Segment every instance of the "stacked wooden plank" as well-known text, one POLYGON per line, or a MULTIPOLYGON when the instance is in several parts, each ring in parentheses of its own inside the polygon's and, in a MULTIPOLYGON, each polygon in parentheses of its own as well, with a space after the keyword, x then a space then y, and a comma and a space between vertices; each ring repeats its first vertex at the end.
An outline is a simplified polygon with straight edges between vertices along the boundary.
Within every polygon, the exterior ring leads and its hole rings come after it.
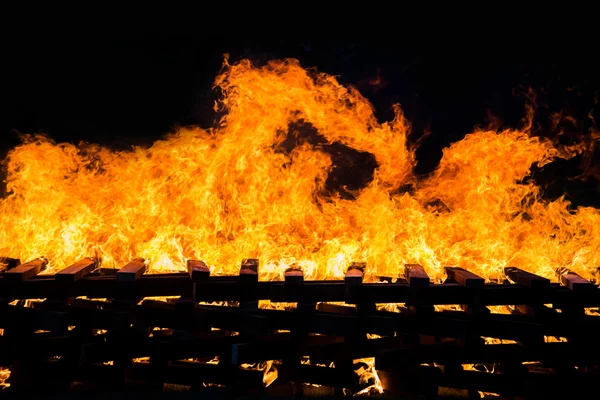
POLYGON ((42 258, 21 264, 19 260, 3 258, 0 289, 0 366, 11 368, 10 390, 17 392, 33 390, 163 390, 166 385, 180 385, 190 391, 223 390, 239 394, 296 395, 318 388, 319 394, 354 394, 377 382, 359 377, 372 362, 381 378, 384 394, 419 394, 434 398, 442 387, 459 389, 472 396, 478 391, 518 396, 574 395, 593 389, 600 365, 600 350, 594 343, 600 332, 600 318, 585 314, 585 308, 600 307, 600 288, 570 271, 560 270, 557 283, 516 268, 506 268, 506 283, 492 284, 461 268, 446 268, 448 279, 442 284, 433 284, 420 265, 405 265, 403 276, 392 283, 364 283, 365 263, 351 263, 343 281, 306 281, 301 267, 286 269, 283 282, 260 282, 258 259, 243 259, 237 276, 211 276, 209 268, 200 260, 188 260, 188 272, 165 274, 146 274, 146 261, 137 258, 119 270, 102 269, 94 258, 86 258, 52 275, 41 274, 48 262, 42 258), (375 305, 383 303, 402 304, 401 312, 389 312, 375 305), (505 306, 513 311, 508 314, 490 313, 489 306, 505 306), (270 300, 271 308, 259 308, 260 300, 270 300), (453 310, 433 307, 458 304, 453 310), (483 337, 494 338, 494 344, 485 344, 483 337), (551 336, 565 341, 547 341, 551 336), (28 299, 44 299, 29 304, 28 299))

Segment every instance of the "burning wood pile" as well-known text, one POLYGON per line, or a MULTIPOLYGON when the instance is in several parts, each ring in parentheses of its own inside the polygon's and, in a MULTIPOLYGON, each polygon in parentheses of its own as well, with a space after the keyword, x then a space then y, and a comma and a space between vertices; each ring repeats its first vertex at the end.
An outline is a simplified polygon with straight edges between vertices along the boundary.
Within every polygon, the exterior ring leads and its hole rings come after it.
POLYGON ((343 280, 307 281, 300 267, 286 269, 283 281, 259 281, 258 259, 244 259, 237 276, 211 276, 209 268, 201 261, 187 260, 188 273, 146 274, 146 262, 138 258, 120 269, 104 269, 92 258, 86 258, 52 275, 40 275, 48 260, 38 259, 22 264, 13 259, 4 259, 5 270, 0 277, 2 308, 1 366, 10 368, 9 390, 16 392, 35 390, 163 390, 170 385, 186 391, 222 391, 227 393, 273 395, 348 394, 416 394, 434 397, 443 391, 452 389, 471 396, 480 392, 530 396, 571 395, 593 389, 600 372, 600 352, 594 344, 600 332, 600 319, 585 310, 600 307, 600 288, 567 270, 557 271, 560 284, 516 268, 505 268, 505 281, 492 284, 465 269, 446 267, 446 282, 434 284, 420 265, 405 265, 403 277, 382 282, 363 282, 365 263, 351 263, 343 280), (491 312, 500 306, 506 306, 507 314, 491 312))
POLYGON ((94 144, 58 144, 45 135, 22 135, 23 143, 10 151, 5 161, 6 187, 0 202, 0 254, 4 256, 0 278, 0 382, 16 393, 31 390, 155 390, 228 391, 240 394, 417 394, 433 397, 445 387, 472 397, 484 392, 517 395, 577 394, 591 388, 598 376, 600 320, 592 310, 600 306, 599 290, 593 282, 600 261, 600 211, 593 207, 573 208, 566 198, 546 199, 530 171, 557 160, 594 152, 600 135, 595 131, 585 140, 562 143, 531 134, 533 115, 528 115, 523 129, 477 130, 446 148, 436 170, 426 176, 415 174, 417 138, 410 137, 410 125, 397 106, 392 121, 380 122, 369 102, 354 89, 342 86, 332 76, 303 69, 295 60, 272 61, 258 68, 246 60, 231 65, 226 60, 215 84, 224 96, 215 106, 221 117, 213 128, 185 127, 146 148, 117 151, 94 144))

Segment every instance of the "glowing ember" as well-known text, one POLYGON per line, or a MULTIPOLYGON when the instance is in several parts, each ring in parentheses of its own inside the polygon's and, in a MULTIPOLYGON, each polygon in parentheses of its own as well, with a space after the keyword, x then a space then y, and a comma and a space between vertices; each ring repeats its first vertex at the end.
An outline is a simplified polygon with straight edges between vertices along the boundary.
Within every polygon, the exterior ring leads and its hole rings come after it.
POLYGON ((518 130, 494 131, 478 130, 446 149, 437 171, 423 180, 414 176, 415 150, 407 146, 408 125, 397 106, 395 120, 379 124, 368 101, 355 90, 343 87, 332 76, 307 72, 295 61, 272 61, 260 69, 246 61, 226 66, 215 82, 225 95, 215 109, 227 111, 217 128, 184 128, 148 148, 135 148, 129 152, 116 152, 91 144, 56 144, 44 136, 24 136, 23 143, 8 154, 7 187, 9 193, 0 203, 0 254, 27 260, 45 255, 55 270, 87 256, 100 256, 105 267, 118 267, 139 256, 149 260, 150 271, 181 269, 187 257, 207 261, 214 274, 236 273, 241 257, 259 258, 263 266, 261 279, 277 279, 290 264, 304 268, 306 279, 341 278, 350 261, 367 261, 367 275, 398 276, 398 267, 407 263, 420 263, 435 280, 443 277, 443 265, 459 265, 492 280, 500 276, 503 267, 511 265, 554 279, 555 268, 564 267, 587 278, 600 262, 600 212, 594 208, 581 208, 571 212, 565 199, 550 201, 540 199, 540 188, 526 178, 532 165, 543 166, 558 157, 567 159, 581 150, 577 147, 558 148, 549 141, 518 130), (325 183, 333 164, 322 143, 335 143, 373 155, 377 165, 370 183, 346 197, 327 190, 325 183), (301 129, 311 131, 316 140, 302 140, 301 129), (400 190, 409 183, 415 188, 410 193, 400 190))

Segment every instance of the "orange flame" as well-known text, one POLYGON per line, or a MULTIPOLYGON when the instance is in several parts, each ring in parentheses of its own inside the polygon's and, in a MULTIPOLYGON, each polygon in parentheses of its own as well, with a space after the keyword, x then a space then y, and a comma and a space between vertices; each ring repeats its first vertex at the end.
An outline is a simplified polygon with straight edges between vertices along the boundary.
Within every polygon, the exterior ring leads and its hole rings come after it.
POLYGON ((547 201, 540 198, 541 188, 524 179, 534 164, 543 165, 558 157, 567 158, 578 152, 576 148, 557 148, 551 142, 518 130, 493 131, 477 130, 445 150, 439 168, 428 178, 418 181, 412 172, 415 164, 414 150, 407 145, 409 125, 397 106, 394 121, 379 123, 369 102, 354 89, 342 86, 331 76, 305 70, 295 60, 273 61, 258 69, 245 60, 231 66, 226 59, 223 73, 215 79, 225 98, 214 109, 227 111, 217 128, 184 128, 147 148, 136 147, 132 151, 116 152, 93 144, 56 144, 44 135, 24 136, 24 143, 10 151, 7 162, 7 195, 0 203, 0 254, 27 260, 46 255, 54 268, 61 268, 86 256, 100 256, 105 266, 122 266, 135 257, 147 258, 151 271, 181 269, 188 258, 205 260, 217 274, 236 274, 241 257, 259 258, 263 265, 261 279, 277 279, 292 263, 303 267, 310 279, 340 278, 350 261, 367 261, 369 275, 396 276, 404 263, 421 263, 433 278, 441 278, 444 265, 459 265, 488 278, 497 278, 505 266, 512 265, 552 278, 557 267, 566 267, 587 278, 600 262, 600 212, 593 207, 570 211, 566 199, 547 201), (285 141, 291 123, 311 124, 325 143, 337 143, 373 155, 377 164, 372 181, 348 198, 326 192, 325 182, 334 164, 322 145, 305 142, 287 150, 285 141), (415 189, 410 193, 399 190, 409 182, 415 189))

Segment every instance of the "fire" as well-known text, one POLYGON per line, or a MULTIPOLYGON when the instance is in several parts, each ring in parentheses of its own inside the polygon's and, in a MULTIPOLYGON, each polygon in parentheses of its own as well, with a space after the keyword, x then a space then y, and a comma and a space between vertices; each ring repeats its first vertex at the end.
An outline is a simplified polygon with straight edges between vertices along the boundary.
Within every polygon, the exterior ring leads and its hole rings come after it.
POLYGON ((0 390, 10 387, 10 383, 7 383, 8 378, 9 379, 11 372, 9 369, 4 368, 0 368, 0 390))
POLYGON ((180 270, 188 258, 205 260, 215 274, 235 274, 242 257, 259 258, 263 266, 261 279, 278 279, 289 265, 301 265, 309 279, 340 278, 350 261, 367 261, 367 276, 396 276, 404 263, 421 263, 435 280, 443 277, 443 265, 459 265, 492 280, 500 276, 504 266, 512 265, 553 279, 558 267, 565 267, 587 278, 600 263, 600 212, 594 208, 571 210, 565 198, 551 201, 541 199, 541 188, 527 178, 533 164, 542 166, 558 158, 569 158, 581 150, 577 146, 559 147, 544 138, 529 136, 529 127, 503 131, 477 130, 446 149, 439 166, 431 176, 421 179, 414 174, 415 152, 407 140, 410 128, 398 106, 393 121, 379 123, 370 104, 357 90, 340 85, 333 76, 303 69, 296 60, 272 61, 260 68, 245 60, 231 66, 227 61, 215 84, 224 94, 214 111, 224 114, 217 126, 207 129, 185 127, 148 147, 118 152, 92 144, 58 144, 43 135, 24 135, 22 144, 10 151, 6 162, 8 195, 0 201, 0 254, 28 260, 45 255, 56 270, 87 256, 101 256, 103 266, 118 267, 139 256, 149 260, 150 271, 180 270), (359 152, 371 154, 377 164, 370 181, 362 187, 334 191, 327 177, 335 167, 328 145, 334 143, 359 152))

